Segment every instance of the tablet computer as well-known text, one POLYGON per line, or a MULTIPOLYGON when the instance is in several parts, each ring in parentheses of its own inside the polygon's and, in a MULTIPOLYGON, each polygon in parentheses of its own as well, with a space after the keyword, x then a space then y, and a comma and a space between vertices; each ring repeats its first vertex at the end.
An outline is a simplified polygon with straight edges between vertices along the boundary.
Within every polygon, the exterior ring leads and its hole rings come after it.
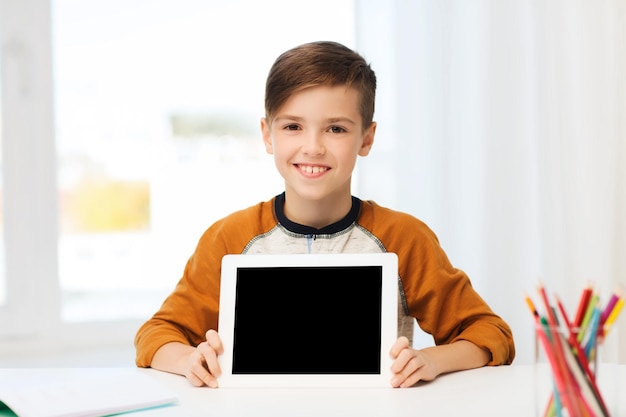
POLYGON ((292 254, 270 255, 226 255, 222 261, 220 297, 219 330, 225 350, 219 359, 222 373, 219 383, 221 387, 297 387, 301 386, 337 387, 390 386, 391 373, 389 351, 397 336, 397 308, 398 275, 397 256, 392 253, 361 254, 292 254))

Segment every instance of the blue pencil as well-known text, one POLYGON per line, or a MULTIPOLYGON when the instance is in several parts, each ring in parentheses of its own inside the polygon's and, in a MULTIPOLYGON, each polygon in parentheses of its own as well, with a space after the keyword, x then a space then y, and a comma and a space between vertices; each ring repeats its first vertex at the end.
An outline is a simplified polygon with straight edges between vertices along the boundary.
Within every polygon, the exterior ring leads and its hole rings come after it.
POLYGON ((600 309, 594 308, 592 315, 589 322, 588 333, 588 338, 585 347, 585 354, 590 361, 592 354, 595 354, 594 350, 597 343, 598 328, 600 321, 600 315, 601 317, 600 309))

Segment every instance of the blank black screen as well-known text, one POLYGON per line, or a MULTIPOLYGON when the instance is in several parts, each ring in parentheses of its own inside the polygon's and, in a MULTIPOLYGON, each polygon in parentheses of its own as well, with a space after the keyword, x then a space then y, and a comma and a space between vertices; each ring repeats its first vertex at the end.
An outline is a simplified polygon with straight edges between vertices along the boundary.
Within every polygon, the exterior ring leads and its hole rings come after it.
POLYGON ((343 266, 339 267, 305 267, 239 268, 237 274, 236 307, 234 323, 233 364, 232 374, 380 374, 382 266, 343 266))

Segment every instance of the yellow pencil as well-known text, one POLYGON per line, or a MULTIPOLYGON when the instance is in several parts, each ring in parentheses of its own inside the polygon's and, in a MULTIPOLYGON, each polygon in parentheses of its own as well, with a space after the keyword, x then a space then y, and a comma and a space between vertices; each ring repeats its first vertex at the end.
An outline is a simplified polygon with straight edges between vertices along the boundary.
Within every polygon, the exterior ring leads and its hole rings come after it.
POLYGON ((530 310, 533 314, 535 318, 538 318, 539 316, 538 312, 533 302, 530 297, 526 294, 525 297, 526 302, 530 310))

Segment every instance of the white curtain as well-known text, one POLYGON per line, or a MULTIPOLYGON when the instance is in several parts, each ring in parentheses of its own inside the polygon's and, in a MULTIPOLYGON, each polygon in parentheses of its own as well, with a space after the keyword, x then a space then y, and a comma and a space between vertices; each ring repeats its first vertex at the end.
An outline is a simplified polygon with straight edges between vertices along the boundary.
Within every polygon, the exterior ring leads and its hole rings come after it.
MULTIPOLYGON (((518 352, 515 363, 530 363, 534 358, 533 320, 524 301, 525 293, 538 300, 536 286, 543 282, 551 296, 557 293, 573 316, 582 288, 591 283, 605 303, 613 290, 626 288, 626 3, 622 0, 479 0, 442 0, 396 1, 357 0, 357 49, 364 54, 378 74, 379 84, 376 118, 379 124, 374 152, 359 162, 357 195, 413 214, 433 228, 454 265, 468 273, 474 286, 513 329, 518 352)), ((604 358, 626 363, 626 312, 622 312, 603 349, 604 358)))

